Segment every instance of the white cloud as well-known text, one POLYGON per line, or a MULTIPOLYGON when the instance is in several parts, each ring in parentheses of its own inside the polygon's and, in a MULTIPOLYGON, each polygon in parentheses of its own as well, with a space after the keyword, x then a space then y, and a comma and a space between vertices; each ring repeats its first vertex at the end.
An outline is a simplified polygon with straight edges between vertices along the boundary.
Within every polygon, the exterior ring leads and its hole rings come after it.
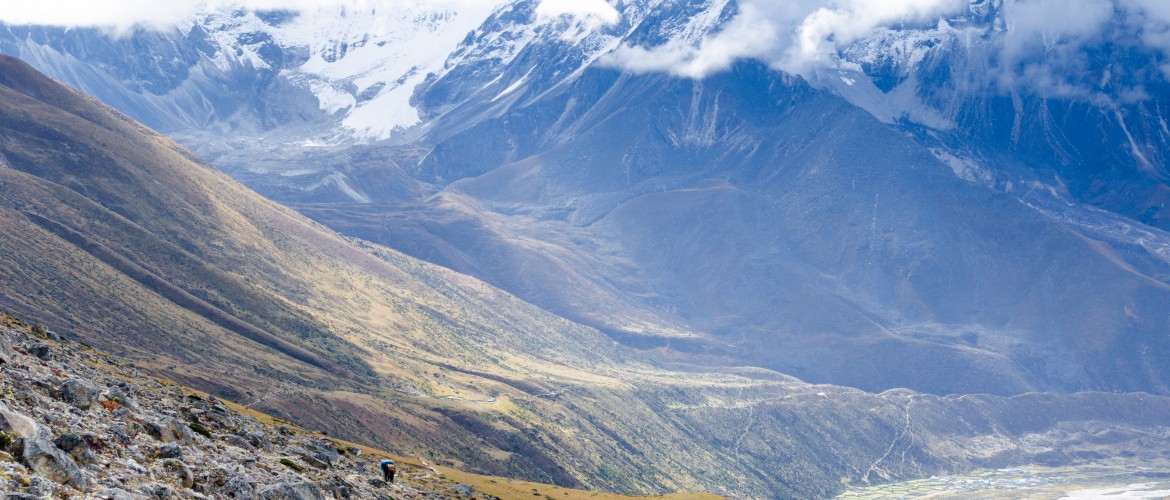
POLYGON ((0 22, 11 24, 30 24, 72 27, 89 26, 113 28, 119 31, 125 31, 135 26, 162 28, 181 21, 200 11, 223 8, 240 8, 261 10, 282 9, 298 11, 342 7, 361 9, 387 7, 420 2, 457 7, 461 5, 489 3, 493 0, 144 0, 59 0, 43 1, 3 0, 5 5, 0 9, 0 22))
POLYGON ((780 2, 769 0, 741 0, 739 13, 718 32, 693 45, 674 43, 652 48, 624 46, 605 59, 606 63, 638 71, 668 71, 680 76, 699 77, 725 69, 735 60, 747 58, 762 60, 777 68, 791 73, 805 74, 814 67, 836 63, 838 49, 884 26, 897 22, 910 23, 935 21, 938 16, 960 11, 968 5, 969 0, 798 0, 780 2))
POLYGON ((698 46, 692 46, 683 41, 675 40, 659 47, 649 48, 634 46, 625 46, 605 57, 603 63, 636 72, 667 72, 690 78, 701 78, 711 73, 725 69, 738 59, 764 57, 781 45, 776 25, 764 16, 757 14, 755 5, 745 4, 740 15, 736 16, 719 32, 702 40, 698 46))
POLYGON ((538 21, 545 21, 558 19, 564 16, 569 16, 590 23, 599 23, 607 25, 617 23, 620 19, 620 14, 616 9, 604 0, 541 0, 535 11, 538 21))

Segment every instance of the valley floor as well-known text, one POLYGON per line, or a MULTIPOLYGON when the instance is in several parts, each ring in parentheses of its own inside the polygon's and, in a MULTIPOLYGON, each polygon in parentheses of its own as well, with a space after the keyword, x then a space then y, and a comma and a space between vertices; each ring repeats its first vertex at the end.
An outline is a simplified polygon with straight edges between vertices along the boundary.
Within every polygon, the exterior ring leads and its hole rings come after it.
POLYGON ((1123 459, 1106 461, 1071 467, 1045 467, 1039 466, 978 471, 965 475, 944 476, 851 489, 836 498, 852 500, 884 500, 914 498, 961 500, 990 499, 1057 499, 1066 500, 1107 498, 1124 499, 1170 499, 1170 460, 1156 461, 1128 461, 1123 459))

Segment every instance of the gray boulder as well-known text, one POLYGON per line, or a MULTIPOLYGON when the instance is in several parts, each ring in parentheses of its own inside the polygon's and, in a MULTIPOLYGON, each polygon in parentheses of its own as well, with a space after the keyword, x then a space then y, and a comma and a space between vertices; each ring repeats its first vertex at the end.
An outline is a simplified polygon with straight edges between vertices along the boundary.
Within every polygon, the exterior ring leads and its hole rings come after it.
POLYGON ((129 492, 118 488, 106 488, 97 492, 97 497, 102 499, 111 500, 135 500, 135 496, 129 492))
POLYGON ((8 408, 4 403, 0 402, 0 431, 15 439, 35 438, 37 435, 37 425, 35 421, 29 417, 8 408))
POLYGON ((182 447, 175 444, 167 444, 160 447, 158 454, 159 458, 172 459, 182 459, 184 455, 182 447))
POLYGON ((314 484, 307 482, 299 482, 295 483, 278 483, 261 488, 256 497, 266 500, 324 500, 324 496, 321 490, 314 484))
POLYGON ((193 444, 194 440, 193 434, 189 427, 183 422, 177 419, 168 417, 159 422, 154 422, 146 424, 146 429, 149 434, 156 439, 164 443, 177 442, 188 446, 193 444))
POLYGON ((71 457, 59 449, 50 441, 40 438, 24 439, 22 454, 22 462, 34 473, 59 483, 71 486, 83 492, 86 488, 86 476, 71 457))
POLYGON ((3 335, 0 335, 0 364, 10 364, 14 353, 11 348, 11 343, 7 337, 3 335))
POLYGON ((340 455, 336 448, 331 444, 333 443, 316 443, 315 449, 312 453, 313 456, 319 460, 327 464, 331 467, 336 465, 340 459, 340 455))
POLYGON ((52 356, 51 348, 48 343, 41 342, 37 342, 25 347, 28 353, 42 360, 49 360, 52 356))
POLYGON ((251 485, 242 477, 236 476, 228 479, 223 486, 222 491, 228 498, 233 498, 239 500, 251 500, 256 498, 251 485))
POLYGON ((100 394, 100 390, 88 382, 80 379, 70 379, 63 384, 58 391, 60 399, 65 402, 83 410, 88 409, 96 402, 100 394))
POLYGON ((238 435, 229 434, 221 437, 221 440, 230 445, 248 451, 254 451, 255 449, 249 441, 238 435))
POLYGON ((65 433, 53 440, 54 445, 59 449, 70 455, 77 463, 84 465, 97 462, 94 455, 90 449, 88 444, 80 435, 73 433, 65 433))

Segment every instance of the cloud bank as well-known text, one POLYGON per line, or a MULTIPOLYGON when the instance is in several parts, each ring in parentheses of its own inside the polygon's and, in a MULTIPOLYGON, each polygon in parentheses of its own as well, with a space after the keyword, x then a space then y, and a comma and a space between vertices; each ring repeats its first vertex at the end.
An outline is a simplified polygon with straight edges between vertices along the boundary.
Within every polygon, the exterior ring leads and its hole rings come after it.
POLYGON ((410 4, 427 3, 455 8, 465 5, 480 5, 501 3, 496 0, 101 0, 68 0, 34 1, 6 0, 0 11, 0 22, 19 25, 27 24, 72 27, 102 27, 124 32, 134 27, 164 28, 180 22, 199 12, 224 8, 240 8, 254 10, 269 10, 276 9, 304 11, 343 7, 356 9, 391 8, 410 4))
MULTIPOLYGON (((1012 85, 1024 83, 1044 87, 1058 94, 1071 94, 1083 91, 1083 82, 1061 82, 1089 67, 1088 50, 1109 40, 1160 52, 1162 62, 1170 60, 1170 0, 939 0, 739 0, 739 13, 718 30, 694 44, 676 41, 653 47, 624 45, 603 59, 602 63, 636 72, 667 72, 683 77, 700 78, 728 68, 737 59, 761 60, 777 70, 810 77, 820 68, 853 67, 839 55, 850 44, 893 26, 907 25, 928 28, 939 26, 939 21, 995 6, 1000 12, 992 53, 1003 84, 1012 85)), ((1156 69, 1170 77, 1170 61, 1156 69)))
POLYGON ((620 13, 612 6, 604 0, 541 0, 535 11, 538 21, 546 21, 568 16, 589 22, 607 25, 617 23, 620 19, 620 13))
POLYGON ((807 74, 811 69, 833 62, 838 49, 893 23, 918 23, 936 20, 940 16, 955 14, 968 7, 970 0, 796 0, 781 2, 770 0, 740 0, 739 13, 720 30, 704 39, 697 46, 674 42, 658 47, 623 46, 608 57, 606 63, 636 71, 665 71, 681 76, 699 78, 727 68, 738 59, 756 59, 764 61, 777 68, 795 74, 807 74))

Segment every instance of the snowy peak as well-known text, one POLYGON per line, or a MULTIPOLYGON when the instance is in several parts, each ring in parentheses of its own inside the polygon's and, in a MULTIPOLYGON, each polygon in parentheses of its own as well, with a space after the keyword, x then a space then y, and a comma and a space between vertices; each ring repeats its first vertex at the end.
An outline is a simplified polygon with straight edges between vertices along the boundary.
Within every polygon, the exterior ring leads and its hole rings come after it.
POLYGON ((324 6, 297 14, 284 12, 219 11, 198 16, 192 24, 216 34, 220 54, 234 54, 234 58, 246 61, 254 67, 272 67, 271 58, 284 58, 279 76, 295 86, 307 89, 316 97, 320 111, 338 118, 352 140, 387 140, 392 134, 419 123, 419 115, 409 104, 414 89, 428 74, 439 70, 446 57, 470 31, 481 24, 498 3, 482 2, 455 7, 441 3, 415 1, 389 8, 383 5, 357 9, 335 6, 324 6))

